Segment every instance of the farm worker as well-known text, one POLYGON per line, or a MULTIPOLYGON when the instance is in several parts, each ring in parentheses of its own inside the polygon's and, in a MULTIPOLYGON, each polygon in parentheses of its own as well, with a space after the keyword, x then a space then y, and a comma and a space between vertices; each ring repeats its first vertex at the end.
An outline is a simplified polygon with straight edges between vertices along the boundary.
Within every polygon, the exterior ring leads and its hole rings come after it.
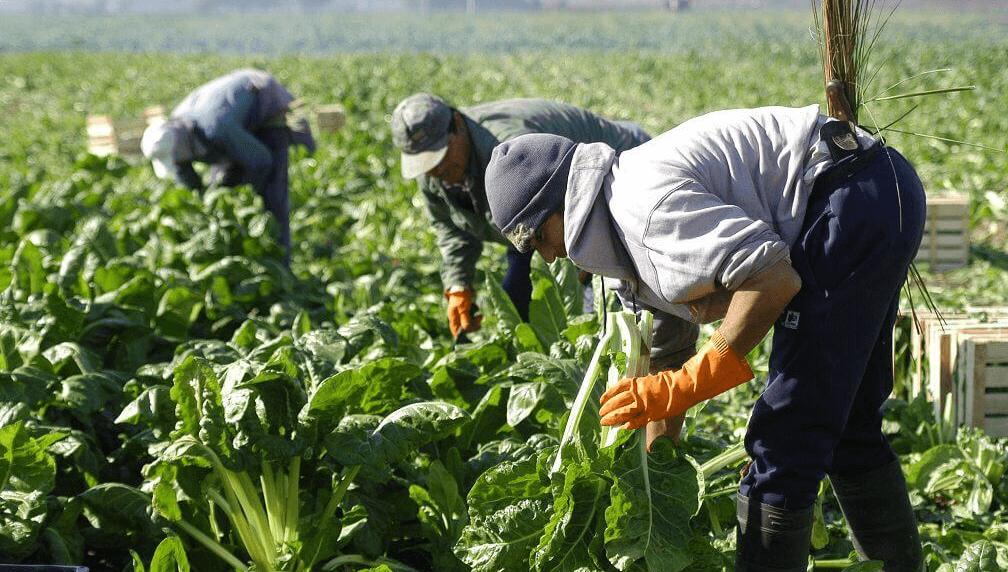
MULTIPOLYGON (((752 460, 738 488, 737 571, 805 571, 810 548, 814 504, 822 478, 829 477, 860 557, 883 560, 886 572, 919 571, 923 554, 900 463, 883 433, 881 406, 893 388, 891 335, 901 289, 921 239, 925 216, 925 194, 915 171, 903 156, 847 123, 829 119, 814 105, 801 108, 774 107, 717 111, 687 121, 637 148, 620 153, 603 143, 585 144, 550 135, 527 135, 496 147, 485 175, 492 218, 519 251, 537 250, 547 262, 568 256, 579 268, 620 280, 619 296, 625 305, 703 323, 721 321, 715 333, 682 368, 619 381, 602 395, 601 423, 632 429, 651 421, 682 415, 688 408, 753 378, 745 357, 774 327, 767 385, 752 409, 744 444, 752 460)), ((658 343, 652 350, 659 356, 666 349, 658 343)))
POLYGON ((290 256, 289 205, 288 188, 288 146, 298 144, 314 152, 315 142, 307 122, 303 118, 288 126, 287 113, 296 98, 268 72, 254 69, 241 69, 219 77, 195 89, 175 108, 165 123, 148 127, 141 140, 142 153, 150 159, 155 173, 159 178, 174 179, 190 188, 202 191, 205 187, 202 179, 193 166, 194 161, 210 164, 210 185, 236 186, 249 183, 264 202, 265 209, 275 217, 280 227, 279 241, 285 252, 285 261, 289 266, 290 256))
MULTIPOLYGON (((393 111, 391 128, 394 143, 401 152, 401 169, 404 179, 417 179, 434 229, 442 258, 441 277, 448 305, 448 322, 453 337, 478 330, 481 318, 473 313, 476 268, 485 240, 508 244, 490 219, 483 174, 495 145, 519 135, 531 133, 553 133, 581 142, 602 142, 619 151, 632 148, 651 138, 641 127, 629 121, 611 121, 572 105, 541 99, 515 99, 492 102, 461 109, 452 108, 442 98, 426 93, 417 93, 401 101, 393 111)), ((502 285, 522 319, 527 321, 532 288, 530 273, 531 252, 522 253, 509 246, 507 250, 508 265, 502 285)))

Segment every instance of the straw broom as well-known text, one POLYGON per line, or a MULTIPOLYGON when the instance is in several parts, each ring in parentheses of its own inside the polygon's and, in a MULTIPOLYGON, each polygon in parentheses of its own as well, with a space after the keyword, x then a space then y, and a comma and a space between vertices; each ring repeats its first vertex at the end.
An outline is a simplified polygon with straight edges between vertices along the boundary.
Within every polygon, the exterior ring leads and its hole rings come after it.
POLYGON ((815 8, 813 0, 816 27, 819 32, 819 47, 824 75, 827 100, 827 111, 829 115, 841 120, 857 123, 857 114, 861 101, 862 84, 859 80, 871 48, 881 28, 873 17, 875 0, 822 0, 821 11, 815 8), (877 25, 874 35, 869 29, 877 25))
MULTIPOLYGON (((873 17, 876 0, 822 0, 821 14, 815 5, 816 0, 812 0, 816 27, 819 33, 819 47, 824 76, 828 116, 857 125, 857 113, 864 100, 863 95, 867 82, 861 80, 872 46, 879 37, 885 22, 873 17)), ((915 264, 911 262, 908 281, 904 286, 911 308, 914 324, 920 333, 920 324, 917 316, 910 283, 914 283, 921 294, 926 307, 936 314, 941 322, 945 321, 933 301, 915 264)), ((909 94, 900 97, 909 97, 970 88, 952 88, 947 90, 909 94)))

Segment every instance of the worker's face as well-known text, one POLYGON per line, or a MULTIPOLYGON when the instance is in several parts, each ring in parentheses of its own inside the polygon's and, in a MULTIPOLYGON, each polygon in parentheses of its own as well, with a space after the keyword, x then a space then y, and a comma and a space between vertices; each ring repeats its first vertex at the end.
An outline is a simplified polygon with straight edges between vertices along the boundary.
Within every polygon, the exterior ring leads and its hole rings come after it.
POLYGON ((453 118, 453 130, 449 133, 447 151, 440 163, 428 172, 428 176, 453 184, 460 184, 465 181, 468 161, 470 152, 468 132, 465 127, 465 122, 461 115, 456 112, 453 118))
POLYGON ((563 210, 556 210, 538 228, 531 241, 531 245, 543 258, 548 264, 559 258, 567 258, 567 253, 564 239, 563 210))

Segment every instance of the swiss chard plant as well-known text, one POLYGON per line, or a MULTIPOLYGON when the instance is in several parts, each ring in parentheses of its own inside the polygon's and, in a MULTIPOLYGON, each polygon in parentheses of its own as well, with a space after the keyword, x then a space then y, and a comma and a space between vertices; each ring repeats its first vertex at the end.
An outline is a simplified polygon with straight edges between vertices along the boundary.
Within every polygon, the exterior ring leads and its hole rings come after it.
POLYGON ((738 464, 744 454, 739 447, 703 466, 666 440, 656 441, 649 454, 644 431, 629 432, 599 426, 596 404, 609 379, 646 372, 650 346, 650 314, 644 313, 640 328, 630 312, 609 313, 606 328, 577 393, 562 433, 556 437, 556 445, 532 451, 489 469, 474 483, 467 498, 470 522, 456 545, 456 552, 475 571, 527 569, 539 571, 590 570, 679 570, 702 563, 722 565, 723 553, 715 547, 707 528, 691 526, 704 504, 706 480, 719 471, 738 464))

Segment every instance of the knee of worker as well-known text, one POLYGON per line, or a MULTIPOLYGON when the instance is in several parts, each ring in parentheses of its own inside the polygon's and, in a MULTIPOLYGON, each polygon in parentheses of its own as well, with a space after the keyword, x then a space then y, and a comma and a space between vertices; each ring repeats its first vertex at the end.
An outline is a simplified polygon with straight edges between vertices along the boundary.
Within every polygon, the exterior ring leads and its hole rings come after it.
POLYGON ((768 452, 762 454, 755 454, 740 482, 738 493, 753 502, 784 509, 799 509, 812 505, 818 497, 820 484, 826 475, 827 460, 817 462, 807 459, 786 459, 768 452))
POLYGON ((837 446, 834 452, 832 463, 827 472, 828 475, 854 475, 867 472, 896 460, 897 456, 886 437, 879 429, 872 433, 868 432, 846 435, 837 446))
POLYGON ((742 479, 739 492, 750 499, 781 508, 801 508, 813 503, 818 495, 819 486, 833 462, 834 453, 843 431, 843 412, 830 414, 827 407, 801 401, 787 401, 769 402, 762 395, 754 406, 745 437, 745 447, 753 460, 742 479))

